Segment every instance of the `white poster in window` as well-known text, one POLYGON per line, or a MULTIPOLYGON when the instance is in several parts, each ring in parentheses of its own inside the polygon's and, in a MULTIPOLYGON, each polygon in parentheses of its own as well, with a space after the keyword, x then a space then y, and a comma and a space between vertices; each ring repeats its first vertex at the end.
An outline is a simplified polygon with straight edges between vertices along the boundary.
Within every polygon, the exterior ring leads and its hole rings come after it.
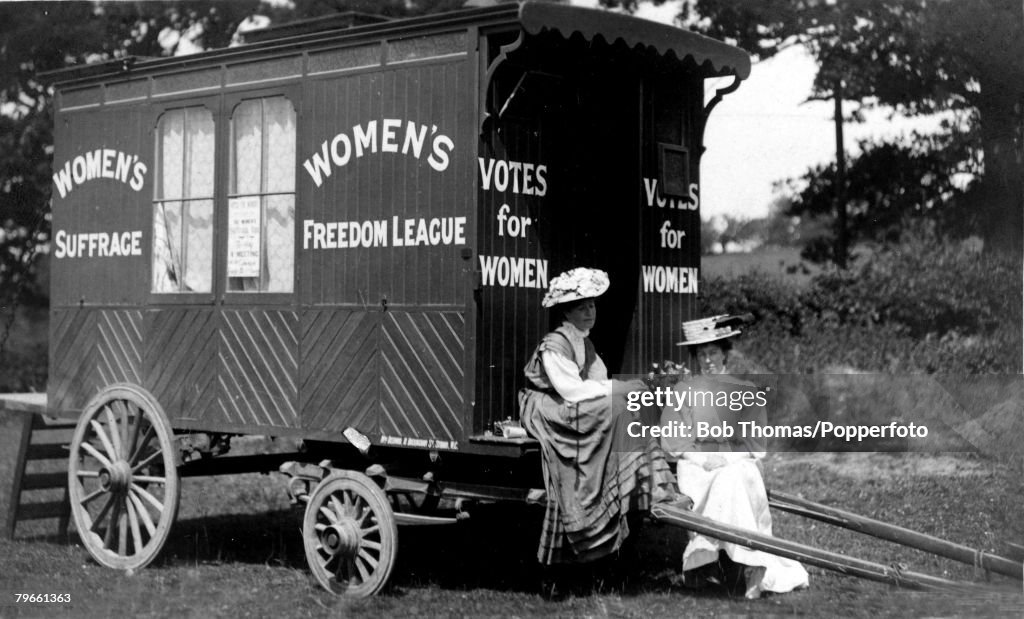
POLYGON ((258 195, 229 199, 228 245, 228 256, 227 273, 228 277, 259 277, 261 256, 260 231, 260 201, 258 195))

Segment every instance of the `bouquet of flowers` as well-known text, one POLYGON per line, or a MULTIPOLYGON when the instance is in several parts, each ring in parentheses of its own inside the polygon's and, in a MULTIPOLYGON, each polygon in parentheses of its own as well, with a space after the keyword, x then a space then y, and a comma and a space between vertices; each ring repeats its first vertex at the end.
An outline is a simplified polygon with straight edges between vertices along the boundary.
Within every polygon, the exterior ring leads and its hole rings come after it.
POLYGON ((665 360, 660 364, 656 362, 651 364, 651 368, 644 380, 650 389, 663 388, 672 387, 690 374, 689 370, 684 364, 675 362, 671 360, 665 360))

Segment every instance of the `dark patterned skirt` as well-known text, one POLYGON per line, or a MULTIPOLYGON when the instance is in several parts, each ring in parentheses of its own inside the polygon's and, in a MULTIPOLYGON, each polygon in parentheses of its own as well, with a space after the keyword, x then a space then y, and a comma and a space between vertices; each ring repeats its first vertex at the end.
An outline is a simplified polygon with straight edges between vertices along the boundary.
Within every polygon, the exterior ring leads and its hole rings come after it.
POLYGON ((629 438, 627 427, 630 422, 640 420, 649 425, 657 425, 659 411, 650 408, 634 414, 626 410, 625 392, 568 405, 556 394, 528 389, 519 392, 522 422, 528 433, 541 443, 543 468, 547 495, 547 505, 538 553, 538 560, 544 564, 592 561, 617 551, 630 532, 626 517, 629 512, 647 510, 652 503, 672 500, 675 496, 675 482, 669 465, 656 439, 629 438))

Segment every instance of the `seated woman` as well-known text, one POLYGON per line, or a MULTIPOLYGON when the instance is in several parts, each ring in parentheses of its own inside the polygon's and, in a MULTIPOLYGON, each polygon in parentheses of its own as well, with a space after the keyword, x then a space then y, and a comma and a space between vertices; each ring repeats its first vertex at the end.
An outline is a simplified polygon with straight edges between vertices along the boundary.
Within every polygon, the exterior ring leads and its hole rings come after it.
MULTIPOLYGON (((731 438, 698 438, 695 431, 685 438, 662 438, 662 444, 671 459, 677 459, 678 490, 692 499, 694 511, 713 520, 768 535, 772 535, 772 522, 760 462, 765 454, 765 441, 742 437, 738 422, 746 420, 766 423, 765 406, 743 406, 756 400, 756 387, 751 383, 729 375, 728 362, 731 346, 729 338, 739 334, 739 329, 718 324, 719 317, 683 323, 685 341, 678 344, 687 346, 697 362, 701 375, 675 386, 678 395, 690 394, 689 401, 679 408, 667 407, 662 411, 662 422, 679 421, 692 428, 702 421, 712 427, 726 423, 736 431, 731 438), (695 393, 715 393, 714 401, 695 393), (743 403, 743 394, 750 394, 743 403)), ((808 585, 808 573, 798 562, 691 532, 683 557, 683 576, 686 583, 699 585, 702 577, 707 578, 707 566, 717 568, 722 551, 743 572, 745 597, 756 598, 764 591, 782 593, 808 585)))
POLYGON ((657 442, 629 439, 625 426, 637 417, 626 410, 626 393, 647 388, 642 381, 625 382, 608 379, 606 367, 587 337, 596 320, 595 298, 607 291, 610 282, 605 271, 578 267, 553 279, 541 305, 555 310, 560 326, 543 338, 524 369, 529 386, 520 391, 519 400, 522 424, 529 434, 540 441, 548 499, 538 558, 544 564, 590 561, 617 551, 629 533, 626 515, 631 511, 647 509, 653 501, 670 500, 675 496, 670 470, 657 442))

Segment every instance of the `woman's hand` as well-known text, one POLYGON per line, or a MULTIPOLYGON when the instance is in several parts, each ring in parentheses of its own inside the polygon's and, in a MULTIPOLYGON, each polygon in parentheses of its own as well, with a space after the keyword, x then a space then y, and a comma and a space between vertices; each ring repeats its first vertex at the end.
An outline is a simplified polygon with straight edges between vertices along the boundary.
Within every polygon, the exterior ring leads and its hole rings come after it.
POLYGON ((708 455, 702 465, 705 471, 711 471, 722 467, 727 464, 727 460, 721 456, 717 455, 708 455))

